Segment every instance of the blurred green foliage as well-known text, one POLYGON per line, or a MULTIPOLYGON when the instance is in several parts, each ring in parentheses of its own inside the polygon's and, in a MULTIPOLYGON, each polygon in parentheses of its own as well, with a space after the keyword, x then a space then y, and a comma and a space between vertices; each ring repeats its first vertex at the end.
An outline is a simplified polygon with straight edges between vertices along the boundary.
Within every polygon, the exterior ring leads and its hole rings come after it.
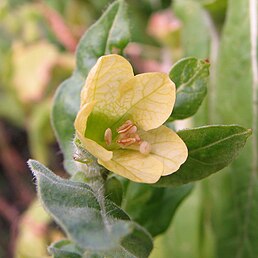
POLYGON ((220 257, 248 257, 252 258, 258 256, 257 243, 258 239, 257 228, 257 185, 257 156, 256 152, 257 148, 254 144, 257 137, 257 104, 255 104, 255 96, 258 91, 254 76, 254 71, 252 67, 257 60, 257 55, 251 59, 251 49, 256 47, 251 42, 250 26, 257 31, 257 17, 251 17, 250 10, 255 14, 255 1, 242 1, 206 0, 202 1, 192 0, 179 1, 174 1, 173 9, 177 11, 180 5, 180 17, 184 23, 182 40, 185 55, 204 56, 210 60, 211 66, 211 74, 207 97, 194 119, 194 124, 201 125, 208 123, 239 123, 255 130, 253 134, 253 144, 250 140, 240 157, 222 172, 199 183, 191 196, 180 208, 173 221, 170 229, 157 240, 152 257, 174 257, 178 258, 193 257, 203 257, 207 258, 220 257), (190 18, 188 14, 192 11, 191 4, 197 7, 199 14, 190 18), (199 21, 202 26, 192 26, 199 21), (191 28, 191 33, 186 32, 191 28), (200 29, 204 30, 199 34, 200 29))

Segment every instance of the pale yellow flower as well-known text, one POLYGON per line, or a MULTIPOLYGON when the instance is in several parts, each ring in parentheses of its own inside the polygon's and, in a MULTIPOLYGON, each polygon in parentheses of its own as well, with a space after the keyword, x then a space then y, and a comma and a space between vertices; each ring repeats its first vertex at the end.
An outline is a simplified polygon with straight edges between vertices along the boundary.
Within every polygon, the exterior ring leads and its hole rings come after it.
POLYGON ((98 159, 98 163, 113 172, 129 179, 133 181, 145 183, 155 183, 162 176, 168 175, 178 170, 181 164, 185 162, 188 154, 187 148, 185 144, 177 134, 170 129, 162 125, 167 120, 171 113, 175 102, 175 85, 169 78, 167 74, 158 72, 140 74, 135 76, 129 62, 124 58, 118 55, 113 54, 100 57, 95 66, 91 69, 81 93, 81 106, 76 118, 75 123, 76 134, 85 149, 98 159))

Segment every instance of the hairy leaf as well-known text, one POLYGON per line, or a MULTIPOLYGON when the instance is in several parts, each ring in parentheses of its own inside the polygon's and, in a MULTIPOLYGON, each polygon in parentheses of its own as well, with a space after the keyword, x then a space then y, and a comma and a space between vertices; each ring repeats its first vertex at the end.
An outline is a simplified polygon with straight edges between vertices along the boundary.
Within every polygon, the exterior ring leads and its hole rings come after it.
POLYGON ((48 169, 36 161, 30 160, 28 163, 37 180, 38 192, 39 197, 44 207, 52 216, 55 220, 62 228, 70 239, 80 248, 84 250, 100 251, 105 253, 114 250, 121 250, 125 249, 124 252, 129 253, 137 257, 148 257, 152 247, 152 243, 151 238, 147 232, 141 227, 129 219, 128 215, 112 202, 99 196, 93 192, 91 188, 86 184, 63 179, 55 175, 48 169))

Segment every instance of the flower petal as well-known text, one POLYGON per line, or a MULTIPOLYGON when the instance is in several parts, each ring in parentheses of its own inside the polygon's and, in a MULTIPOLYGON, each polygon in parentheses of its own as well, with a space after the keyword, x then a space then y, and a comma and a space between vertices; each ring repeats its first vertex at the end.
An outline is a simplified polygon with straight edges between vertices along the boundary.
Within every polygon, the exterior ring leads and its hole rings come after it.
POLYGON ((167 119, 171 113, 175 102, 175 85, 169 78, 167 74, 158 72, 151 73, 140 74, 134 77, 125 83, 120 89, 120 98, 117 105, 122 107, 117 114, 120 118, 112 128, 116 127, 123 122, 128 119, 132 119, 139 127, 146 131, 156 128, 163 124, 167 119))
POLYGON ((104 161, 100 159, 98 160, 99 164, 103 165, 104 167, 113 172, 129 179, 136 182, 147 183, 154 183, 158 181, 163 171, 163 164, 159 161, 153 157, 144 155, 136 151, 130 150, 114 150, 113 153, 113 158, 109 161, 104 161))
POLYGON ((85 105, 81 107, 81 108, 77 114, 74 124, 76 131, 83 135, 85 134, 86 126, 88 118, 93 109, 96 102, 94 100, 93 102, 85 104, 85 105))
POLYGON ((119 89, 121 86, 123 84, 134 76, 132 68, 130 64, 126 59, 121 56, 114 54, 102 56, 91 70, 88 75, 85 85, 82 90, 81 95, 81 106, 92 101, 96 100, 98 102, 95 106, 94 111, 104 113, 110 116, 116 116, 117 110, 121 108, 118 106, 116 101, 119 96, 119 89))
POLYGON ((94 107, 95 103, 94 100, 93 102, 85 104, 86 105, 82 106, 76 117, 74 124, 76 130, 76 134, 85 149, 91 153, 94 156, 103 160, 107 161, 111 159, 113 155, 112 151, 109 151, 104 148, 93 140, 89 139, 84 136, 86 128, 87 120, 90 114, 94 107))
POLYGON ((163 163, 164 167, 163 171, 162 176, 168 175, 178 170, 181 164, 182 164, 186 161, 188 154, 188 150, 185 144, 181 138, 173 131, 165 126, 160 126, 159 128, 151 130, 147 132, 141 132, 140 137, 151 144, 151 152, 149 155, 156 158, 163 163))

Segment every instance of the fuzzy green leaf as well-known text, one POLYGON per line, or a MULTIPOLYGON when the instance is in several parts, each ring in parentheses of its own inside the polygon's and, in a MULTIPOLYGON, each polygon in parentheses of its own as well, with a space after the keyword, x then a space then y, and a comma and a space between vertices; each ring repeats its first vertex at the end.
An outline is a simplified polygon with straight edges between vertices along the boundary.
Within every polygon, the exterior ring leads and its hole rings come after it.
POLYGON ((61 178, 52 173, 50 170, 38 162, 31 159, 28 163, 37 180, 38 192, 39 197, 44 207, 52 216, 55 220, 62 228, 70 239, 80 248, 84 250, 88 250, 106 252, 112 252, 112 250, 122 250, 137 257, 148 257, 152 247, 152 240, 148 233, 141 227, 129 219, 128 215, 112 202, 94 193, 90 187, 84 183, 76 182, 61 178))
POLYGON ((61 240, 52 244, 48 247, 48 250, 51 255, 53 255, 53 258, 81 258, 83 254, 83 251, 70 241, 66 239, 62 240, 61 240))
POLYGON ((204 178, 220 170, 230 164, 244 146, 247 139, 251 134, 251 130, 235 125, 216 125, 212 126, 207 126, 179 131, 178 134, 186 144, 188 148, 188 156, 187 160, 176 173, 161 178, 156 184, 158 186, 174 186, 184 184, 204 178))
POLYGON ((77 61, 77 69, 84 78, 86 74, 87 75, 92 66, 96 63, 97 59, 102 55, 111 53, 115 50, 121 53, 122 51, 128 43, 130 38, 129 25, 127 15, 127 4, 123 1, 115 1, 105 12, 99 20, 85 33, 81 39, 77 49, 76 57, 77 61))
POLYGON ((134 220, 144 227, 151 233, 153 237, 164 232, 168 228, 173 217, 177 209, 180 204, 190 193, 193 187, 192 185, 186 185, 174 188, 157 188, 150 185, 144 184, 138 184, 131 181, 128 186, 122 207, 130 216, 134 220))
POLYGON ((175 84, 177 89, 177 93, 176 102, 172 114, 170 118, 172 120, 180 119, 184 119, 193 115, 196 113, 203 100, 206 95, 209 76, 209 65, 206 61, 195 58, 186 58, 177 62, 172 68, 169 75, 171 79, 175 84))
POLYGON ((144 249, 145 248, 151 248, 150 243, 149 241, 145 242, 141 241, 146 237, 143 235, 141 230, 139 231, 135 231, 133 235, 123 241, 125 248, 123 247, 117 248, 110 251, 98 251, 86 250, 83 257, 92 258, 134 258, 149 257, 149 254, 140 253, 142 254, 140 256, 134 253, 130 252, 127 251, 128 248, 133 249, 137 251, 138 252, 142 252, 142 246, 141 246, 135 242, 140 240, 142 245, 145 245, 144 249))

